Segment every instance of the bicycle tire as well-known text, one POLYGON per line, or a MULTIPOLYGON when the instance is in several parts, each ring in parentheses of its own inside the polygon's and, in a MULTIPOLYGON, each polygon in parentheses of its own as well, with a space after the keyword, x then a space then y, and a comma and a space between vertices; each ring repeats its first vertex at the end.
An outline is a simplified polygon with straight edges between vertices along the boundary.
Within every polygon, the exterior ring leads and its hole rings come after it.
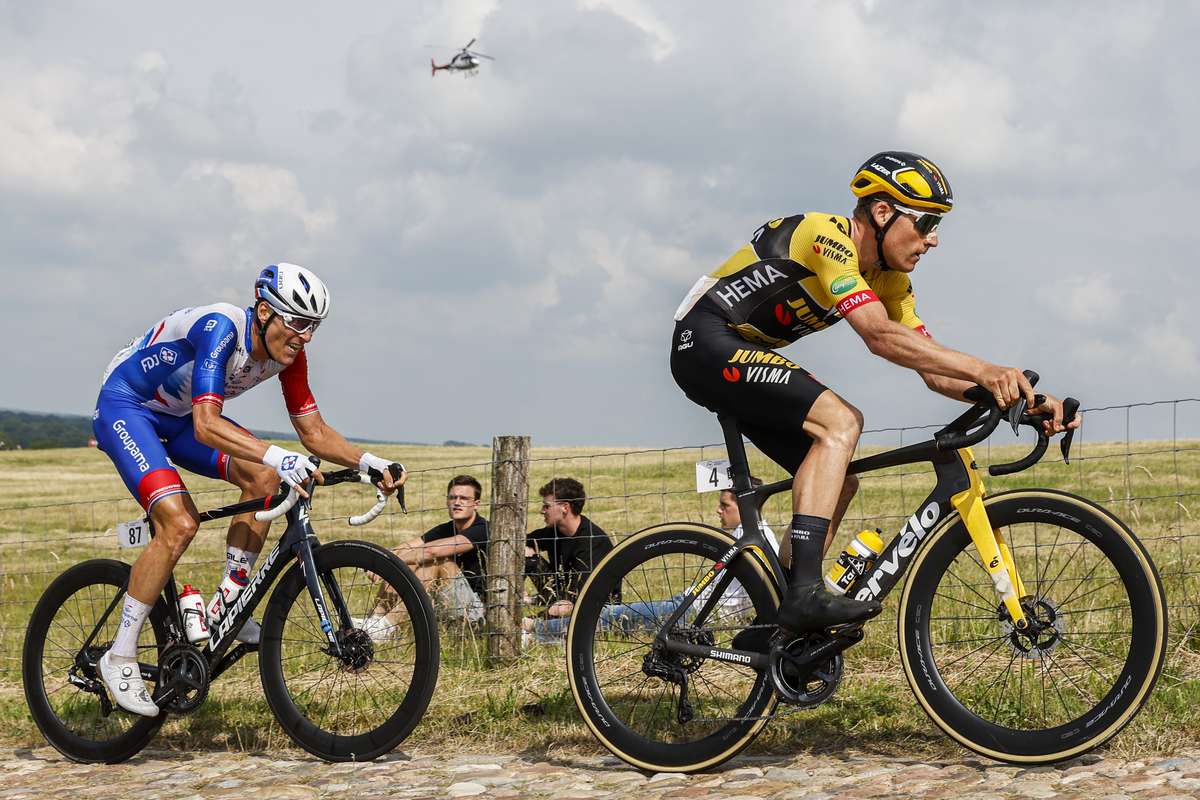
MULTIPOLYGON (((36 604, 27 627, 22 652, 22 675, 26 701, 33 719, 48 743, 69 759, 85 763, 120 763, 136 755, 154 737, 168 715, 163 709, 156 717, 141 717, 115 708, 107 718, 102 714, 99 699, 67 682, 66 674, 94 626, 113 598, 124 594, 131 568, 127 563, 106 559, 95 559, 78 564, 65 571, 49 585, 36 604)), ((139 640, 139 649, 149 651, 152 646, 155 664, 167 639, 167 611, 160 599, 152 608, 139 640)), ((110 646, 121 616, 121 603, 117 602, 93 644, 97 655, 110 646)), ((98 679, 98 670, 88 676, 98 679)))
MULTIPOLYGON (((682 723, 658 716, 665 694, 678 707, 678 685, 643 673, 643 683, 659 694, 655 705, 638 730, 638 695, 630 699, 621 694, 619 672, 643 663, 652 640, 671 609, 652 608, 650 593, 670 597, 686 590, 735 542, 729 534, 707 526, 685 523, 670 523, 638 532, 614 548, 592 573, 576 601, 567 635, 568 676, 575 702, 592 733, 611 752, 629 764, 645 770, 687 772, 709 769, 735 756, 751 743, 770 719, 778 700, 767 672, 755 672, 750 667, 712 659, 691 659, 694 669, 688 682, 703 726, 682 723), (620 586, 624 609, 601 624, 612 591, 620 586)), ((719 606, 712 616, 719 624, 683 635, 699 636, 706 644, 724 646, 755 614, 771 619, 779 603, 779 590, 759 558, 745 551, 728 566, 753 605, 724 621, 719 606)))
POLYGON ((898 617, 900 649, 906 676, 921 706, 939 728, 969 749, 1001 761, 1025 764, 1051 763, 1081 755, 1113 737, 1135 716, 1149 696, 1165 661, 1167 642, 1167 607, 1159 576, 1144 546, 1122 522, 1096 504, 1061 491, 1015 490, 985 500, 991 524, 1005 536, 1029 596, 1040 602, 1037 613, 1049 624, 1035 646, 1004 626, 998 600, 961 519, 956 514, 934 531, 916 559, 902 595, 898 617), (1008 664, 996 670, 983 664, 996 653, 1008 664), (1113 631, 1096 630, 1107 623, 1113 631))
POLYGON ((436 686, 439 663, 439 641, 431 603, 419 579, 393 553, 368 542, 338 541, 315 548, 314 557, 332 623, 339 624, 328 592, 334 578, 352 613, 365 612, 376 600, 379 590, 368 578, 372 573, 397 592, 399 603, 391 612, 397 620, 406 620, 403 636, 372 643, 370 660, 354 669, 321 650, 329 644, 318 626, 299 562, 289 569, 273 593, 263 618, 260 651, 260 678, 269 705, 279 723, 298 746, 327 761, 372 760, 390 752, 410 734, 426 712, 436 686), (331 712, 319 699, 307 698, 318 686, 302 687, 315 674, 318 682, 325 676, 333 679, 337 706, 331 712), (379 692, 368 686, 373 708, 342 710, 348 694, 335 691, 363 687, 369 680, 379 692), (407 675, 398 673, 392 664, 398 665, 407 675))

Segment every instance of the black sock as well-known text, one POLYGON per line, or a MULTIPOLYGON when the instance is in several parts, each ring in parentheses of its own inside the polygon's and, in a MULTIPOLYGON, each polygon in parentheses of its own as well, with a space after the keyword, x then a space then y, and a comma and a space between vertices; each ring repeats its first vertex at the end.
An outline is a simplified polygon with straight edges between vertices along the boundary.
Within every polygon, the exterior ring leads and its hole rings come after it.
POLYGON ((830 527, 831 519, 794 513, 791 524, 790 537, 792 547, 791 556, 792 560, 789 579, 792 584, 819 582, 825 540, 830 527))

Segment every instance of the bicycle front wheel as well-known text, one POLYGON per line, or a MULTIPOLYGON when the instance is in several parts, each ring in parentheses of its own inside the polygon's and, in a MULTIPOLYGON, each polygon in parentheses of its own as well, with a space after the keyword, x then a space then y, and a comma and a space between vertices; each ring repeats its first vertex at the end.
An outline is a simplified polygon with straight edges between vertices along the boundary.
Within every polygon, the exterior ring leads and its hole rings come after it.
MULTIPOLYGON (((121 620, 122 605, 131 567, 121 561, 96 559, 73 566, 52 582, 36 605, 28 625, 23 648, 22 669, 25 696, 32 717, 49 744, 74 761, 94 763, 118 763, 133 757, 154 737, 168 714, 163 710, 155 717, 143 717, 126 712, 114 706, 101 680, 96 662, 111 646, 121 620)), ((161 649, 167 641, 166 613, 161 600, 154 605, 138 639, 139 661, 156 666, 161 649)), ((148 690, 153 694, 153 683, 148 682, 148 690)))
MULTIPOLYGON (((593 734, 614 754, 638 768, 657 771, 693 771, 714 767, 744 749, 768 722, 778 701, 768 674, 736 662, 664 652, 655 647, 654 640, 687 591, 727 552, 734 540, 727 534, 701 525, 674 523, 642 531, 618 545, 592 573, 574 608, 568 633, 568 677, 578 707, 593 734), (619 589, 622 602, 611 602, 619 589)), ((745 551, 727 566, 738 585, 728 584, 706 620, 695 619, 703 604, 699 599, 666 635, 709 647, 729 648, 731 639, 757 616, 772 619, 780 598, 776 586, 757 557, 745 551)))
POLYGON ((314 557, 327 611, 343 655, 337 655, 323 630, 298 562, 288 571, 273 594, 263 619, 260 655, 260 676, 268 703, 283 728, 298 745, 314 755, 330 761, 372 760, 391 751, 411 733, 426 711, 436 685, 439 662, 439 644, 431 603, 418 578, 392 553, 368 542, 338 541, 314 549, 314 557), (342 607, 352 619, 349 627, 341 624, 342 607))
POLYGON ((901 654, 907 678, 921 705, 940 728, 969 749, 1000 760, 1018 763, 1047 763, 1071 758, 1094 748, 1119 732, 1145 703, 1165 661, 1168 615, 1162 587, 1151 559, 1134 534, 1103 509, 1077 496, 1049 490, 1018 490, 986 499, 989 521, 1008 544, 1027 593, 1022 602, 1031 625, 1026 633, 1013 628, 960 518, 936 530, 917 557, 902 596, 899 618, 901 654))

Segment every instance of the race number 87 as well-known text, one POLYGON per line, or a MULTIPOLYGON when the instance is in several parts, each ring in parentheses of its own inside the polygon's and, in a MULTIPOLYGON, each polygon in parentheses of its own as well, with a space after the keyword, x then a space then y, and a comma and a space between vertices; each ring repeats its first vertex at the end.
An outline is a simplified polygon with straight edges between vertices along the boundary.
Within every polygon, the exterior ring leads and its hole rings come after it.
POLYGON ((147 543, 148 533, 148 521, 143 518, 133 521, 122 523, 117 526, 117 536, 119 548, 134 548, 143 546, 147 543))

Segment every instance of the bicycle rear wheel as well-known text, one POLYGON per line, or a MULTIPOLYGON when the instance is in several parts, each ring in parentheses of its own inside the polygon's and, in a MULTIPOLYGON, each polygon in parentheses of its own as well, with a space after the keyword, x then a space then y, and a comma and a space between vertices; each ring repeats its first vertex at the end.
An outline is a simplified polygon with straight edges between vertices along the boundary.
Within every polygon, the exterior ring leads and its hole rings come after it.
MULTIPOLYGON (((120 561, 99 559, 76 564, 54 580, 39 599, 27 627, 22 656, 22 673, 26 700, 34 721, 49 743, 65 756, 76 761, 92 763, 116 763, 127 760, 142 750, 158 731, 167 716, 165 710, 152 718, 130 714, 111 704, 106 714, 100 693, 107 697, 96 664, 101 655, 112 645, 121 617, 124 588, 128 583, 130 566, 120 561)), ((139 661, 155 665, 167 637, 166 613, 160 600, 152 609, 138 640, 139 661)), ((147 691, 154 692, 153 683, 148 682, 147 691)))
POLYGON ((1141 543, 1119 520, 1085 499, 1049 490, 1021 490, 987 498, 988 517, 1008 544, 1028 593, 1022 603, 1032 624, 1028 635, 1013 629, 961 519, 936 530, 917 557, 902 596, 899 618, 901 654, 908 680, 922 706, 941 729, 971 750, 1000 760, 1021 763, 1046 763, 1071 758, 1094 748, 1119 732, 1145 703, 1165 661, 1168 611, 1156 569, 1141 543))
MULTIPOLYGON (((616 755, 634 766, 655 771, 692 771, 710 768, 738 754, 764 728, 778 701, 769 676, 746 665, 709 658, 657 652, 654 647, 655 636, 678 605, 680 595, 697 582, 728 550, 734 540, 723 532, 698 525, 675 523, 641 531, 616 547, 593 572, 576 603, 568 633, 568 676, 577 705, 593 734, 616 755), (691 719, 680 714, 683 685, 661 676, 670 671, 686 674, 686 695, 691 707, 691 719), (622 603, 611 604, 611 594, 620 589, 622 603)), ((744 552, 727 567, 744 591, 728 586, 707 619, 699 623, 687 612, 669 636, 711 647, 730 647, 730 640, 757 615, 771 619, 779 601, 778 590, 756 557, 744 552)))
POLYGON ((330 761, 370 760, 390 752, 412 732, 427 708, 436 685, 439 662, 439 641, 430 601, 419 580, 394 554, 368 542, 338 541, 316 548, 314 556, 328 614, 345 656, 334 655, 309 595, 299 562, 287 572, 272 595, 263 620, 260 653, 260 676, 268 703, 283 728, 298 745, 314 755, 330 761), (339 594, 353 620, 351 627, 342 627, 336 598, 339 594))

